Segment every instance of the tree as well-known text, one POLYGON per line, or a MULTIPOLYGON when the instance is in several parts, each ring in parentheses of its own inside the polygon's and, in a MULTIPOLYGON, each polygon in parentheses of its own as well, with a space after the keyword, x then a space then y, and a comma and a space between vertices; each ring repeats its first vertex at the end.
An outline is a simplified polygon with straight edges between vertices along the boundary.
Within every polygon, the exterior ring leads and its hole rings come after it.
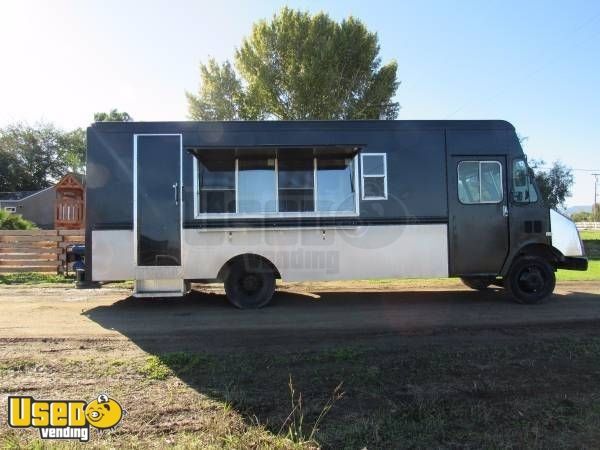
POLYGON ((238 78, 233 68, 228 61, 221 65, 213 58, 210 58, 207 64, 200 64, 200 75, 201 81, 198 97, 186 91, 186 96, 188 100, 190 117, 195 120, 239 120, 243 118, 241 111, 244 102, 241 82, 238 78))
POLYGON ((43 123, 33 126, 20 123, 18 124, 10 125, 0 130, 0 151, 3 160, 7 162, 8 166, 4 168, 0 189, 6 191, 37 190, 45 188, 51 185, 53 179, 58 179, 68 170, 65 163, 60 158, 59 151, 61 132, 51 124, 43 123))
POLYGON ((590 212, 580 211, 581 212, 574 213, 571 215, 571 219, 575 222, 587 222, 592 221, 594 215, 590 212))
POLYGON ((273 118, 283 120, 328 119, 395 119, 400 106, 392 100, 399 84, 396 79, 397 65, 395 61, 382 65, 377 34, 369 31, 361 21, 351 17, 338 23, 322 12, 314 15, 285 7, 269 21, 263 20, 253 24, 250 36, 244 39, 241 46, 235 53, 235 72, 229 62, 219 65, 212 59, 205 65, 201 65, 201 86, 197 96, 187 93, 190 118, 208 120, 273 118))
POLYGON ((40 123, 33 126, 22 123, 16 123, 0 129, 0 191, 10 191, 37 190, 49 187, 68 172, 82 172, 85 158, 85 131, 81 129, 65 132, 49 123, 40 123))
POLYGON ((74 130, 62 133, 59 138, 59 157, 67 168, 67 171, 77 173, 85 173, 86 147, 86 131, 80 127, 74 130))
POLYGON ((124 122, 129 122, 133 120, 131 116, 126 112, 121 112, 116 109, 111 109, 108 113, 104 112, 98 112, 94 114, 94 121, 97 122, 111 121, 124 122))
POLYGON ((564 202, 571 194, 570 190, 574 182, 573 174, 571 169, 559 161, 555 161, 550 168, 544 168, 545 162, 541 160, 532 160, 530 164, 535 174, 535 180, 541 195, 547 206, 554 209, 558 207, 564 207, 564 202))

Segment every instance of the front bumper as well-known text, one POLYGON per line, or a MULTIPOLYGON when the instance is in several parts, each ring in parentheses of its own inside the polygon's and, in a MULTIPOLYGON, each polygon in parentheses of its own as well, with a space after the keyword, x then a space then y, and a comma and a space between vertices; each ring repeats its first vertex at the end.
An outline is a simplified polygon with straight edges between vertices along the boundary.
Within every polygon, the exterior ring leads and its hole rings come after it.
POLYGON ((585 257, 565 257, 558 262, 557 268, 561 269, 582 271, 586 271, 588 268, 588 259, 585 257))

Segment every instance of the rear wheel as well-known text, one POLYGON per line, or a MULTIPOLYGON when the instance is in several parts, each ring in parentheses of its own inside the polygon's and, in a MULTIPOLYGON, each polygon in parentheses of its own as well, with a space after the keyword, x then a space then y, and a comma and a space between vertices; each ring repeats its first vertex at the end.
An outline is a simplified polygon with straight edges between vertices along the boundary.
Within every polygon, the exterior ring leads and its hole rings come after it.
POLYGON ((547 299, 552 293, 555 287, 556 280, 553 266, 546 259, 535 256, 525 256, 516 260, 513 264, 505 280, 505 287, 508 292, 517 302, 527 304, 535 304, 547 299))
POLYGON ((476 277, 461 277, 461 281, 468 287, 475 290, 486 290, 489 286, 495 282, 495 277, 474 276, 476 277))
POLYGON ((235 306, 241 309, 253 309, 260 308, 268 304, 271 299, 275 289, 275 275, 271 267, 263 261, 255 258, 243 259, 232 264, 228 271, 224 284, 226 294, 230 302, 235 306))

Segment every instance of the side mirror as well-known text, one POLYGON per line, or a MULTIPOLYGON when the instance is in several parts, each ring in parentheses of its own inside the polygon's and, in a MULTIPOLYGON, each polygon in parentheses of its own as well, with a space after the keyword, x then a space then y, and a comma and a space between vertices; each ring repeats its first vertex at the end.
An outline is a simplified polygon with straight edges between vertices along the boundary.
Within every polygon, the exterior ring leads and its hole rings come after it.
POLYGON ((515 202, 522 202, 523 200, 523 192, 521 191, 512 191, 511 193, 511 197, 514 203, 515 202))

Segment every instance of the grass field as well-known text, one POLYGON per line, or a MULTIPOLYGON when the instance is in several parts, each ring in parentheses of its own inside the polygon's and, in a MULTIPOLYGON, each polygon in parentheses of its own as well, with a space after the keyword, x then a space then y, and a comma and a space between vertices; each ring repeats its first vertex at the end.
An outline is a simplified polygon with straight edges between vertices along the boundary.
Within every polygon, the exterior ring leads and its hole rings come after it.
MULTIPOLYGON (((91 442, 80 448, 222 448, 231 449, 352 448, 598 448, 600 441, 600 338, 593 336, 595 324, 567 330, 516 329, 480 334, 472 332, 424 337, 406 337, 373 345, 344 345, 318 350, 257 348, 242 352, 184 352, 147 354, 131 343, 59 341, 30 342, 25 349, 17 343, 3 343, 0 370, 0 387, 3 392, 25 389, 45 398, 89 399, 106 389, 129 411, 122 425, 113 432, 93 436, 91 442)), ((0 448, 76 448, 72 443, 49 442, 44 445, 34 430, 10 430, 0 426, 0 448)))

